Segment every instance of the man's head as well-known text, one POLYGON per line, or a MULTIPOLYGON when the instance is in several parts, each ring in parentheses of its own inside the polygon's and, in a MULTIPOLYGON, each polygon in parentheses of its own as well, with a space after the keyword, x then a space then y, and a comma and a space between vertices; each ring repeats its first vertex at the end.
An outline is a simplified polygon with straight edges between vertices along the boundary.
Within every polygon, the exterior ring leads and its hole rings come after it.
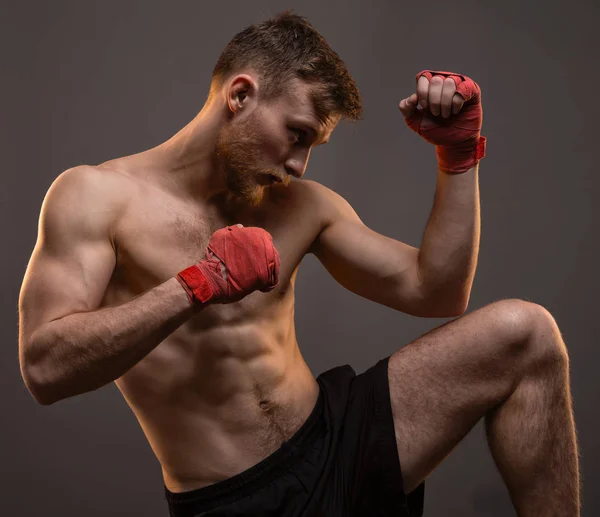
POLYGON ((272 184, 271 176, 287 184, 291 175, 298 177, 303 175, 312 147, 325 142, 340 119, 359 120, 362 110, 360 95, 357 87, 342 61, 318 32, 302 17, 286 12, 264 22, 251 26, 234 36, 222 53, 214 69, 209 101, 226 102, 228 121, 221 129, 217 144, 217 154, 223 166, 227 184, 233 195, 255 205, 260 203, 266 187, 272 184))

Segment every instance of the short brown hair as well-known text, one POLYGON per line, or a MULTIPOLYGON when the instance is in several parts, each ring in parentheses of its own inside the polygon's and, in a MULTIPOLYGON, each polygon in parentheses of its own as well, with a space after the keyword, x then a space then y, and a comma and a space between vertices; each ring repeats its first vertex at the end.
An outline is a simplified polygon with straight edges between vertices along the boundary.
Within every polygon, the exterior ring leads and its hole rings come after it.
POLYGON ((350 120, 358 120, 362 113, 362 104, 359 91, 356 84, 339 56, 311 24, 303 17, 295 14, 291 11, 286 11, 270 19, 250 26, 235 35, 222 52, 213 71, 213 85, 211 90, 222 86, 227 77, 246 66, 253 68, 259 74, 261 81, 261 97, 266 100, 272 100, 282 93, 287 83, 294 78, 299 78, 315 85, 312 96, 316 115, 321 122, 325 122, 330 116, 337 115, 350 120))

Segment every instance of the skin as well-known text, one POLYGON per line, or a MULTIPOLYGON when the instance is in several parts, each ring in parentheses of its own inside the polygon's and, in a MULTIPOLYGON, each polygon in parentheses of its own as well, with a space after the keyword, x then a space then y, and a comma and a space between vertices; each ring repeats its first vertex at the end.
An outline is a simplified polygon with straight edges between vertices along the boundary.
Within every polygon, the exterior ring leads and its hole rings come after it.
MULTIPOLYGON (((52 184, 42 207, 39 237, 26 273, 20 297, 20 361, 24 380, 38 403, 47 404, 96 389, 114 381, 133 411, 162 466, 166 486, 173 492, 192 490, 226 479, 260 462, 296 432, 313 409, 319 389, 300 352, 294 329, 294 285, 298 266, 306 253, 314 253, 338 282, 361 296, 415 316, 458 316, 465 312, 475 267, 478 239, 477 167, 458 177, 440 176, 434 209, 420 250, 367 229, 347 202, 319 183, 302 179, 312 148, 327 141, 340 118, 333 117, 323 126, 315 120, 306 84, 295 82, 278 101, 267 104, 260 101, 260 81, 251 69, 230 78, 192 122, 167 142, 140 154, 66 171, 52 184), (280 284, 268 293, 253 292, 238 302, 193 309, 174 275, 200 258, 213 231, 231 224, 262 227, 270 233, 281 257, 280 284), (271 184, 264 172, 282 180, 271 184), (464 224, 448 226, 449 218, 464 224)), ((578 515, 578 471, 566 348, 554 320, 544 308, 528 302, 507 299, 451 321, 400 349, 390 358, 389 377, 394 423, 406 492, 410 492, 441 462, 480 418, 485 417, 492 452, 520 515, 578 515)), ((436 76, 398 106, 405 116, 427 101, 431 113, 449 117, 463 106, 448 83, 436 76)))

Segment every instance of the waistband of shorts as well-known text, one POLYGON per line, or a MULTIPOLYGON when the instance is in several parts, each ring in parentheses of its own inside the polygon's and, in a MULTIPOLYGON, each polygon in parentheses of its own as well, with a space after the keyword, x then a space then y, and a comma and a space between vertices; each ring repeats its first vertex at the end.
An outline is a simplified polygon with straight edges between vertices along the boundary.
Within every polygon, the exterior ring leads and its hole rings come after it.
POLYGON ((189 491, 178 493, 172 492, 164 485, 165 497, 169 505, 208 504, 228 504, 257 491, 277 478, 303 455, 305 449, 310 446, 318 435, 325 430, 325 421, 323 413, 324 405, 323 389, 319 386, 319 394, 314 407, 307 419, 291 438, 273 453, 257 464, 242 472, 217 483, 189 491))

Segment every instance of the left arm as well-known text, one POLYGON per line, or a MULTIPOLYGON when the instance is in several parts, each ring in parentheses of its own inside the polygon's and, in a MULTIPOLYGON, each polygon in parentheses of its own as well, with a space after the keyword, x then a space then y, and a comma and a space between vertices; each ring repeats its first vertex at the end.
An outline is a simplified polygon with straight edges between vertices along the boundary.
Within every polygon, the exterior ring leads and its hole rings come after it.
POLYGON ((477 243, 467 241, 479 234, 459 227, 478 227, 478 221, 468 220, 478 214, 477 201, 471 195, 473 191, 466 176, 470 176, 472 184, 476 171, 469 171, 462 182, 460 177, 440 178, 434 208, 425 232, 421 250, 399 241, 383 236, 364 225, 349 203, 336 193, 318 183, 306 180, 301 181, 311 190, 311 204, 319 211, 322 222, 322 229, 310 250, 339 283, 356 294, 368 299, 411 315, 422 317, 450 317, 462 314, 466 307, 473 275, 472 271, 465 273, 462 269, 467 262, 474 268, 476 261, 473 256, 465 257, 466 250, 471 249, 476 254, 477 243), (461 284, 456 284, 459 278, 468 279, 461 284), (467 208, 471 199, 471 211, 467 208))
POLYGON ((413 315, 427 317, 451 317, 463 314, 467 308, 476 268, 480 234, 480 217, 478 175, 478 162, 485 154, 486 138, 480 135, 482 124, 481 92, 479 86, 466 76, 449 72, 424 70, 417 75, 417 92, 400 102, 399 107, 408 126, 429 142, 435 145, 438 159, 438 179, 433 209, 425 229, 420 250, 378 234, 364 226, 349 204, 336 194, 328 191, 329 207, 326 213, 324 226, 313 247, 315 254, 340 283, 361 296, 413 315))

